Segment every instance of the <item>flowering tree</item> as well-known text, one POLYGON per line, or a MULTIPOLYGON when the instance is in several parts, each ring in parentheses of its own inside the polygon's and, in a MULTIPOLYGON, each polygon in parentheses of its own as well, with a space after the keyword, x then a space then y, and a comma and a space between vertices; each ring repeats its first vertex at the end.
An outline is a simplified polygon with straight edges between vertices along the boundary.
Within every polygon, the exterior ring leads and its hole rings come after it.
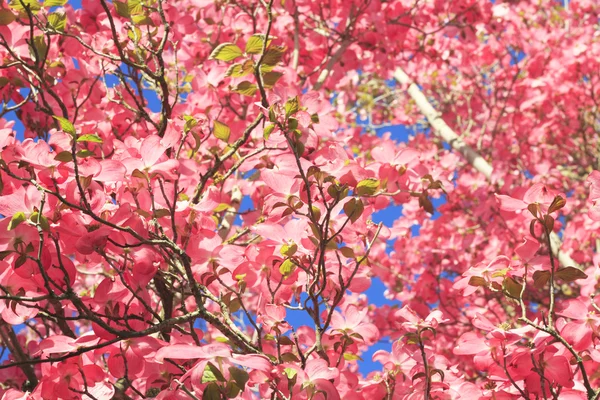
POLYGON ((474 0, 441 1, 395 0, 306 1, 192 0, 84 0, 80 8, 61 0, 15 0, 0 4, 0 93, 3 103, 0 133, 0 280, 1 399, 427 399, 600 399, 600 305, 593 299, 599 289, 600 203, 600 42, 597 38, 598 5, 593 0, 578 0, 566 8, 558 3, 474 0), (389 350, 373 354, 381 369, 364 375, 357 371, 361 356, 381 340, 389 340, 389 350), (365 294, 375 276, 387 285, 386 296, 402 305, 373 306, 365 294), (404 144, 374 133, 396 123, 414 127, 414 135, 404 144), (402 204, 402 215, 390 223, 373 223, 373 214, 402 204), (24 125, 24 140, 16 139, 15 120, 24 125), (308 325, 294 321, 299 312, 312 322, 308 325), (444 203, 435 211, 433 198, 444 203))

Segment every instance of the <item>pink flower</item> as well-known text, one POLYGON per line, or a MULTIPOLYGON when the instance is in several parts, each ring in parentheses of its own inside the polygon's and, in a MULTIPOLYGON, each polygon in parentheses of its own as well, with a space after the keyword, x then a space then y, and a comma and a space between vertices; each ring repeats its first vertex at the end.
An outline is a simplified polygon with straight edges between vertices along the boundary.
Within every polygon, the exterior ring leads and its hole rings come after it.
MULTIPOLYGON (((530 205, 545 214, 549 211, 549 208, 553 203, 559 194, 551 190, 545 185, 541 183, 537 183, 530 187, 525 193, 522 200, 504 195, 500 195, 496 194, 496 198, 499 204, 500 209, 505 211, 518 212, 528 209, 530 205)), ((553 212, 557 210, 555 209, 550 211, 553 212)), ((564 202, 564 196, 561 196, 564 202)), ((538 215, 534 215, 536 218, 538 215)))
POLYGON ((359 339, 363 341, 367 344, 371 344, 378 340, 379 336, 379 331, 375 325, 367 321, 368 308, 359 309, 356 305, 351 304, 345 308, 343 315, 337 311, 332 314, 331 325, 333 332, 339 332, 359 339))

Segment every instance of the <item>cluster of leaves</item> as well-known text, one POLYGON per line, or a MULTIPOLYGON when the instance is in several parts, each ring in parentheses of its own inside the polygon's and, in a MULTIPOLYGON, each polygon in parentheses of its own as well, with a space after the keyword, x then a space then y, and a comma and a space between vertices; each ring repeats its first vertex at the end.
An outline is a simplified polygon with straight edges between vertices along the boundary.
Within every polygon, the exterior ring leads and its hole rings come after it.
POLYGON ((600 395, 599 305, 595 301, 599 278, 600 178, 598 159, 598 94, 600 46, 594 38, 598 7, 590 0, 578 1, 569 9, 530 2, 372 0, 322 1, 84 0, 77 10, 65 1, 12 0, 0 6, 0 215, 0 342, 3 347, 0 380, 0 399, 341 399, 509 399, 526 398, 597 399, 600 395), (405 144, 374 132, 399 123, 414 125, 416 131, 405 144), (384 282, 389 305, 372 305, 367 295, 373 277, 384 282), (390 346, 372 355, 382 370, 360 373, 360 360, 380 341, 390 346), (419 85, 389 84, 399 66, 419 80, 419 85), (436 107, 448 130, 461 133, 461 144, 449 139, 431 119, 436 107), (377 213, 402 204, 402 216, 376 224, 377 213), (493 164, 492 173, 481 173, 485 162, 493 164), (23 138, 17 136, 16 119, 23 125, 23 138))

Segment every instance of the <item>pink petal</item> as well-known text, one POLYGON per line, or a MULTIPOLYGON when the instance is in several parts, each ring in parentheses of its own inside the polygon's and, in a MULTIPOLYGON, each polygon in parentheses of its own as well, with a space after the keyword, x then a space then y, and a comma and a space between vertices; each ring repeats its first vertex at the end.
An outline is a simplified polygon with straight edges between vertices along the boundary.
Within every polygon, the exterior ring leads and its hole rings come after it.
POLYGON ((258 355, 248 355, 234 354, 232 358, 232 362, 239 365, 255 370, 267 372, 271 371, 272 365, 270 361, 266 357, 258 355))
POLYGON ((100 161, 101 170, 95 175, 94 180, 102 182, 117 182, 123 180, 127 171, 126 167, 121 162, 114 160, 109 160, 108 159, 100 161))
POLYGON ((338 370, 334 368, 330 368, 325 360, 321 359, 313 359, 309 361, 308 360, 305 370, 311 381, 318 379, 324 379, 328 380, 337 378, 339 374, 338 370))
POLYGON ((539 242, 537 240, 530 237, 525 237, 524 242, 515 248, 515 252, 519 255, 520 258, 526 261, 532 259, 535 255, 540 246, 539 242))
POLYGON ((39 343, 40 348, 43 352, 48 354, 69 352, 76 349, 75 340, 69 337, 61 335, 56 335, 45 339, 39 343))
POLYGON ((260 177, 266 185, 276 193, 281 194, 286 196, 292 193, 291 189, 295 182, 293 178, 280 172, 266 169, 261 171, 260 177))
POLYGON ((420 154, 417 150, 410 148, 406 148, 401 150, 400 150, 396 156, 394 162, 394 164, 399 165, 407 165, 411 162, 418 158, 419 158, 420 154))
POLYGON ((504 195, 496 195, 496 199, 499 205, 500 209, 513 212, 522 210, 527 208, 528 204, 521 200, 515 199, 511 197, 504 195))
POLYGON ((528 204, 535 203, 541 203, 539 204, 549 203, 554 199, 554 195, 545 185, 541 183, 537 183, 527 190, 523 197, 523 201, 528 204))
POLYGON ((201 347, 191 345, 179 344, 175 344, 160 349, 156 352, 155 359, 162 362, 165 358, 186 360, 193 359, 208 358, 207 352, 201 347))
POLYGON ((166 147, 162 145, 160 137, 156 135, 152 135, 145 138, 142 143, 140 149, 140 154, 143 161, 145 167, 152 167, 166 151, 166 147))
POLYGON ((94 253, 96 250, 103 249, 106 245, 110 231, 107 229, 100 228, 100 229, 88 233, 79 238, 75 244, 77 251, 82 254, 87 255, 94 253))
MULTIPOLYGON (((321 379, 311 381, 315 384, 315 386, 319 391, 324 392, 324 398, 322 395, 321 399, 334 400, 341 400, 339 393, 333 384, 329 380, 321 379)), ((315 395, 314 399, 318 399, 315 395)))
POLYGON ((600 171, 593 171, 588 177, 586 181, 590 186, 590 191, 589 198, 593 200, 600 198, 600 171))
POLYGON ((571 368, 567 359, 563 356, 555 356, 550 358, 546 361, 546 365, 544 371, 546 377, 562 386, 569 387, 567 388, 573 387, 573 376, 571 368))
POLYGON ((476 332, 467 332, 458 339, 457 344, 453 350, 454 354, 459 355, 472 355, 481 353, 485 351, 489 351, 489 346, 485 342, 485 338, 480 334, 476 332))
POLYGON ((556 309, 556 314, 577 320, 582 320, 587 318, 588 308, 586 304, 582 300, 576 299, 569 299, 558 302, 556 309))
POLYGON ((161 162, 151 167, 148 172, 151 174, 156 173, 161 175, 167 179, 172 179, 177 178, 176 172, 179 166, 179 161, 174 159, 170 159, 163 162, 161 162))
POLYGON ((0 196, 0 214, 6 217, 11 217, 18 212, 22 212, 27 211, 25 204, 26 190, 24 187, 21 187, 14 192, 8 195, 0 196))

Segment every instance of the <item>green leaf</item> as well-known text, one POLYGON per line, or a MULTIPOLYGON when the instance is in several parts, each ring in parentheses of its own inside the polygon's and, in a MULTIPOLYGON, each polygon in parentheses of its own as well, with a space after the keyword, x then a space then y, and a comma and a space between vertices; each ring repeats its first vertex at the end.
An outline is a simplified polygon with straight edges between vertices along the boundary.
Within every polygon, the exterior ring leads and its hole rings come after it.
POLYGON ((534 219, 530 222, 530 232, 532 236, 532 237, 536 237, 535 230, 535 225, 537 221, 538 220, 534 219))
POLYGON ((273 87, 276 83, 283 75, 283 73, 279 72, 271 71, 273 72, 269 72, 263 73, 262 78, 262 82, 263 80, 264 87, 268 89, 273 87))
POLYGON ((167 209, 159 209, 155 211, 154 216, 157 218, 169 217, 171 216, 171 212, 167 209))
POLYGON ((277 116, 274 109, 274 105, 273 105, 269 107, 269 121, 274 123, 277 122, 277 116))
POLYGON ((555 277, 564 281, 568 283, 580 279, 584 279, 588 277, 584 272, 576 268, 572 267, 564 267, 566 268, 561 268, 555 273, 555 277))
POLYGON ((22 14, 27 14, 26 8, 30 10, 33 14, 37 14, 42 8, 41 4, 36 0, 12 0, 10 4, 10 8, 20 12, 22 14))
POLYGON ((178 200, 181 201, 189 201, 189 199, 190 199, 188 195, 182 192, 178 196, 178 200))
POLYGON ((296 267, 296 266, 289 258, 284 261, 281 264, 279 268, 280 273, 285 277, 287 277, 292 274, 296 267))
POLYGON ((433 214, 435 211, 433 204, 429 198, 428 197, 426 192, 423 192, 419 197, 419 206, 423 208, 427 213, 433 214))
POLYGON ((129 39, 130 39, 136 43, 138 43, 142 36, 142 34, 141 30, 137 27, 133 26, 128 30, 128 35, 129 39))
POLYGON ((204 390, 202 394, 202 400, 222 400, 221 395, 219 387, 216 383, 213 382, 208 385, 204 390))
POLYGON ((66 3, 67 5, 68 0, 45 0, 43 4, 44 7, 54 7, 59 6, 57 7, 64 6, 66 3))
POLYGON ((289 257, 293 256, 296 252, 298 248, 298 246, 294 243, 290 243, 292 244, 283 244, 280 250, 280 254, 283 256, 289 257))
POLYGON ((59 124, 60 129, 64 132, 72 135, 75 136, 76 134, 75 128, 71 122, 65 118, 57 116, 53 116, 53 117, 59 124))
POLYGON ((246 44, 245 51, 248 54, 261 54, 264 42, 264 35, 260 34, 256 34, 251 36, 246 44))
POLYGON ((215 213, 219 213, 226 210, 231 207, 229 204, 225 203, 221 203, 212 211, 215 213))
POLYGON ((135 177, 142 180, 147 180, 147 176, 145 173, 138 169, 134 169, 134 170, 131 175, 133 177, 135 177))
POLYGON ((92 156, 95 156, 95 153, 89 150, 85 149, 81 150, 76 153, 77 157, 84 158, 92 156))
POLYGON ((343 247, 338 250, 347 258, 352 258, 352 259, 356 258, 356 256, 354 250, 348 247, 343 247))
POLYGON ((0 9, 0 26, 4 26, 8 25, 16 20, 16 16, 10 10, 6 9, 0 9))
POLYGON ((555 222, 553 217, 549 215, 545 215, 544 218, 544 224, 548 231, 553 231, 554 226, 554 222, 555 222))
POLYGON ((288 346, 292 346, 295 344, 293 340, 290 337, 286 336, 279 336, 278 343, 283 346, 283 345, 288 346))
POLYGON ((143 6, 140 0, 128 0, 127 2, 128 10, 129 14, 133 16, 139 14, 143 13, 143 6))
POLYGON ((468 283, 470 286, 481 287, 486 287, 488 286, 488 282, 482 277, 478 276, 471 276, 468 283))
POLYGON ((286 50, 286 46, 271 46, 266 52, 262 60, 262 64, 268 66, 274 67, 281 61, 286 50))
MULTIPOLYGON (((293 145, 298 156, 302 156, 303 155, 305 150, 305 144, 299 141, 296 141, 293 145)), ((298 132, 297 130, 296 132, 298 132)))
POLYGON ((256 93, 257 89, 257 86, 248 81, 244 81, 238 84, 238 85, 233 91, 240 94, 247 96, 252 96, 256 93))
POLYGON ((135 210, 135 212, 139 215, 140 215, 145 218, 151 218, 151 214, 147 211, 140 209, 135 210))
POLYGON ((39 225, 42 229, 44 231, 49 231, 50 227, 48 220, 45 216, 42 215, 37 212, 35 212, 31 214, 30 219, 33 223, 38 224, 39 222, 39 225))
POLYGON ((441 377, 441 381, 445 381, 444 380, 445 375, 443 371, 439 369, 433 369, 432 371, 432 375, 436 373, 441 377))
POLYGON ((515 279, 511 277, 507 277, 503 282, 503 290, 506 295, 513 298, 518 299, 519 299, 521 295, 522 285, 515 280, 515 279))
POLYGON ((533 204, 529 204, 528 207, 527 207, 531 214, 536 218, 538 217, 538 212, 539 214, 540 210, 539 204, 535 203, 531 203, 533 204))
POLYGON ((490 276, 493 278, 500 277, 504 277, 509 272, 509 268, 505 268, 500 270, 499 270, 495 272, 490 276))
POLYGON ((288 129, 291 131, 295 131, 298 127, 298 120, 295 118, 291 118, 291 116, 288 120, 288 129))
POLYGON ((14 269, 17 269, 24 265, 27 260, 27 256, 25 254, 21 254, 17 259, 15 262, 14 267, 14 269))
POLYGON ((26 221, 26 217, 24 212, 16 212, 12 217, 7 227, 8 232, 9 231, 14 229, 23 222, 26 221))
POLYGON ((80 176, 79 181, 80 179, 80 183, 84 191, 87 190, 92 182, 93 178, 93 176, 89 175, 91 176, 80 176))
POLYGON ((55 12, 48 15, 48 22, 51 27, 56 30, 62 32, 64 32, 66 27, 66 13, 62 12, 55 12))
POLYGON ((216 137, 221 140, 225 142, 228 142, 230 135, 231 130, 230 129, 227 125, 218 121, 214 121, 214 128, 213 132, 215 136, 216 137))
POLYGON ((534 285, 535 287, 539 289, 543 289, 546 284, 550 279, 551 275, 550 271, 535 271, 533 275, 534 285))
POLYGON ((284 369, 284 373, 288 379, 292 379, 297 376, 297 371, 294 369, 288 367, 284 369))
POLYGON ((269 138, 275 127, 275 124, 270 124, 266 126, 265 127, 263 131, 263 137, 265 140, 269 138))
POLYGON ((229 62, 243 55, 242 50, 236 45, 232 43, 223 43, 215 48, 210 55, 210 59, 214 59, 229 62))
POLYGON ((421 378, 428 376, 423 372, 420 372, 418 373, 414 375, 413 374, 412 380, 413 382, 418 379, 421 378))
POLYGON ((343 356, 344 359, 348 361, 359 360, 363 361, 363 359, 359 356, 355 354, 349 353, 344 353, 343 356))
POLYGON ((98 136, 93 134, 84 134, 77 139, 77 142, 88 142, 99 143, 103 143, 102 139, 98 136))
POLYGON ((231 366, 229 369, 230 376, 236 383, 239 388, 243 391, 249 379, 249 375, 248 374, 245 370, 231 366))
POLYGON ((226 380, 220 370, 211 363, 208 363, 205 368, 204 372, 202 376, 202 383, 217 382, 217 381, 221 382, 225 382, 226 380))
POLYGON ((380 181, 374 178, 368 178, 359 182, 356 187, 356 192, 358 196, 372 195, 376 193, 380 185, 380 181))
POLYGON ((254 64, 251 60, 247 60, 243 63, 237 63, 230 66, 226 72, 226 76, 237 77, 242 77, 253 73, 254 69, 254 64))
POLYGON ((154 26, 154 24, 153 20, 149 17, 145 15, 135 15, 131 17, 132 22, 136 25, 139 26, 145 26, 143 25, 150 26, 154 26))
POLYGON ((25 251, 26 253, 30 253, 34 251, 35 249, 34 245, 31 242, 27 244, 25 251))
POLYGON ((342 187, 335 183, 333 183, 327 187, 327 193, 332 197, 330 198, 335 199, 339 201, 341 198, 345 198, 345 195, 344 197, 340 196, 342 195, 342 187))
POLYGON ((193 149, 194 153, 194 154, 198 151, 201 144, 201 139, 198 133, 194 131, 192 131, 192 135, 195 141, 195 144, 193 149))
POLYGON ((313 216, 316 221, 319 221, 321 217, 321 211, 318 207, 313 204, 311 207, 311 209, 313 216))
POLYGON ((30 45, 30 52, 32 56, 36 59, 36 63, 46 59, 47 54, 48 50, 44 35, 39 35, 34 37, 33 46, 30 45))
POLYGON ((226 396, 231 399, 238 397, 239 393, 242 391, 236 383, 229 381, 231 382, 228 382, 225 388, 226 396))
POLYGON ((361 199, 352 198, 347 202, 345 203, 343 208, 345 213, 348 217, 352 223, 356 222, 362 214, 364 210, 364 205, 361 199))
POLYGON ((185 121, 184 128, 184 132, 187 133, 188 132, 196 126, 198 122, 194 117, 188 115, 184 115, 183 118, 185 121))
POLYGON ((566 200, 560 196, 556 196, 550 206, 548 210, 548 214, 550 214, 561 209, 562 208, 566 205, 566 200))
POLYGON ((406 340, 406 343, 409 344, 415 344, 419 342, 418 334, 410 332, 412 333, 405 334, 404 336, 404 340, 406 340))
POLYGON ((287 119, 288 118, 296 113, 299 109, 299 101, 297 96, 295 97, 287 100, 285 104, 285 109, 287 119))
POLYGON ((298 362, 300 361, 296 355, 290 352, 286 352, 281 355, 281 359, 285 362, 298 362))
POLYGON ((241 302, 238 300, 240 299, 234 298, 229 305, 229 311, 232 313, 238 312, 241 307, 241 302))
POLYGON ((73 160, 72 153, 69 151, 62 151, 56 155, 54 159, 57 161, 64 162, 69 162, 73 160))
POLYGON ((117 14, 122 17, 126 18, 130 18, 129 8, 127 3, 115 0, 113 0, 113 3, 115 7, 117 14))

